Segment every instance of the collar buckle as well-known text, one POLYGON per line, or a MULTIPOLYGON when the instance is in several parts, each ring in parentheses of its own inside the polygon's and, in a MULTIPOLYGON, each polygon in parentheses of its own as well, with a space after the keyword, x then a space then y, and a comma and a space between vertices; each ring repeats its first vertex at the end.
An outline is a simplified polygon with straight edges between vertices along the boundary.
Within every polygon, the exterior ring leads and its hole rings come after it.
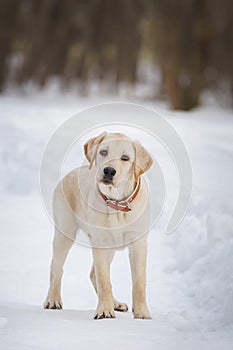
POLYGON ((126 212, 131 211, 132 209, 130 205, 130 204, 134 199, 137 195, 139 191, 140 187, 140 177, 139 180, 133 192, 130 196, 125 199, 119 201, 114 199, 111 199, 105 195, 100 192, 100 194, 104 200, 106 205, 112 208, 113 209, 126 212))

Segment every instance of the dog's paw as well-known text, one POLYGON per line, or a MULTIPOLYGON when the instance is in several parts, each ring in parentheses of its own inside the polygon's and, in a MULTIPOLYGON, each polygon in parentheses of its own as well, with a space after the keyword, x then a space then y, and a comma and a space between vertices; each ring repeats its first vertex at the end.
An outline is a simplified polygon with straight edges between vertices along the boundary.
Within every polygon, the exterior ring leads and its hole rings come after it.
POLYGON ((108 305, 102 304, 98 306, 95 314, 94 319, 113 318, 115 318, 115 315, 113 305, 108 305))
POLYGON ((128 307, 127 304, 120 302, 114 299, 114 309, 115 311, 126 312, 128 311, 128 307))
POLYGON ((44 305, 44 309, 62 309, 63 305, 61 299, 62 298, 57 298, 47 297, 45 301, 43 307, 44 305))
POLYGON ((151 319, 151 316, 149 311, 146 305, 140 305, 142 306, 134 307, 133 308, 133 314, 135 319, 151 319))

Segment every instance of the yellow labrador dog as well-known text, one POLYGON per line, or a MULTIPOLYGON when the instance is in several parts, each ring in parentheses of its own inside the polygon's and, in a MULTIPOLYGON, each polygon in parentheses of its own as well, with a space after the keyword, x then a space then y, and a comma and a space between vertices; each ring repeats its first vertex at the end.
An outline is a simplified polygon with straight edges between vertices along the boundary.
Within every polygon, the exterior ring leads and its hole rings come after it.
POLYGON ((60 293, 63 268, 65 260, 79 229, 83 230, 88 236, 93 254, 93 265, 90 275, 91 280, 98 296, 98 304, 94 319, 115 317, 114 311, 128 311, 127 304, 118 301, 114 298, 110 281, 110 265, 116 250, 128 246, 133 286, 133 303, 132 307, 134 318, 147 319, 151 318, 146 302, 146 273, 147 237, 149 226, 148 187, 142 174, 148 170, 152 164, 152 158, 140 143, 122 134, 105 132, 100 135, 89 140, 84 146, 85 156, 89 162, 89 166, 84 166, 74 170, 62 179, 54 191, 53 205, 55 228, 55 234, 53 244, 53 254, 50 277, 50 286, 44 307, 50 309, 62 309, 62 302, 60 293))

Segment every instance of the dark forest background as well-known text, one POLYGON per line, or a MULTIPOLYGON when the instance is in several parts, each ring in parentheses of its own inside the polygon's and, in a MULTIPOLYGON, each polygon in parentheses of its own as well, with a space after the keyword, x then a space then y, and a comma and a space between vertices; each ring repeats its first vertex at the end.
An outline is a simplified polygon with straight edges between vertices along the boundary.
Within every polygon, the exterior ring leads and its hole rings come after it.
POLYGON ((160 70, 162 76, 160 90, 169 101, 172 108, 188 110, 198 105, 201 92, 205 89, 215 90, 224 87, 233 98, 233 0, 228 0, 0 0, 0 90, 4 91, 8 84, 21 85, 31 81, 43 89, 51 77, 59 77, 61 84, 66 87, 71 82, 76 82, 81 86, 92 80, 105 81, 117 88, 122 83, 133 85, 139 81, 138 66, 141 61, 153 62, 160 70))

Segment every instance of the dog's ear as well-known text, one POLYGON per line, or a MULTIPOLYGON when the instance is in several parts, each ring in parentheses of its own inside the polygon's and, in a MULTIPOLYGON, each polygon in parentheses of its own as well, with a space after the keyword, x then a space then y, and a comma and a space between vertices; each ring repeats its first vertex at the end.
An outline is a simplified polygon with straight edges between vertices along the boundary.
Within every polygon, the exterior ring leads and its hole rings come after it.
POLYGON ((99 135, 99 136, 92 138, 87 142, 84 145, 84 152, 86 157, 90 164, 89 168, 91 168, 94 162, 99 144, 100 144, 106 135, 108 133, 104 132, 99 135))
POLYGON ((153 162, 153 160, 151 156, 150 155, 141 144, 137 141, 135 141, 134 144, 135 154, 134 171, 135 179, 138 180, 139 176, 147 171, 151 166, 153 162))

